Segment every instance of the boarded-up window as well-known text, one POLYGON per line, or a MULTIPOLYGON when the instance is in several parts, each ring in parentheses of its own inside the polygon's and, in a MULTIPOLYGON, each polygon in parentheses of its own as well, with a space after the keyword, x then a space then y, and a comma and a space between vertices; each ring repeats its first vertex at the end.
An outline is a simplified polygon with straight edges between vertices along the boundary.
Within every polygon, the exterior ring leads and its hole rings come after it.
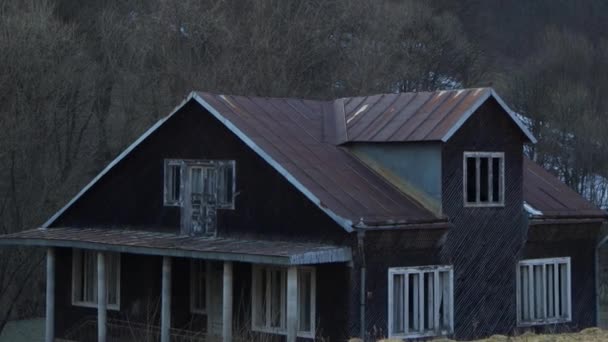
POLYGON ((389 308, 389 336, 396 338, 413 338, 446 335, 453 332, 453 271, 451 266, 426 266, 422 267, 389 268, 389 308))
POLYGON ((570 260, 569 256, 562 258, 532 259, 520 261, 517 268, 517 325, 524 326, 566 322, 571 320, 571 293, 570 260))
MULTIPOLYGON (((73 249, 72 282, 72 304, 78 306, 97 307, 97 252, 93 251, 73 249)), ((107 302, 108 309, 119 310, 120 298, 120 253, 104 253, 105 255, 107 302)))
POLYGON ((465 206, 500 206, 504 205, 504 152, 464 152, 463 173, 464 173, 463 180, 464 198, 465 206))
POLYGON ((217 203, 217 209, 234 209, 235 185, 236 172, 234 160, 191 160, 165 159, 164 164, 164 200, 163 202, 165 206, 183 206, 186 199, 184 197, 184 187, 186 183, 185 177, 191 176, 190 182, 192 186, 191 192, 203 194, 203 190, 208 196, 213 195, 213 201, 217 203), (187 170, 190 170, 190 175, 186 174, 187 170))

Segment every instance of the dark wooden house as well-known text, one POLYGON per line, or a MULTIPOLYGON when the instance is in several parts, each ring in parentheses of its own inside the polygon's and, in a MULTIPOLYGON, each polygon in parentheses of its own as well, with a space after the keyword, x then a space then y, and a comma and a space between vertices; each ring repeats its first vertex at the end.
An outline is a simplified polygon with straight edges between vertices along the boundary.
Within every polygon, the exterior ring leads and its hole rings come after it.
POLYGON ((520 332, 527 329, 572 330, 595 325, 595 248, 606 213, 591 205, 544 169, 524 157, 524 146, 536 140, 491 88, 425 93, 389 94, 324 101, 246 97, 195 92, 124 151, 40 228, 0 237, 0 244, 47 247, 47 339, 131 341, 143 336, 167 341, 250 340, 256 339, 343 341, 357 335, 369 339, 387 336, 407 339, 446 335, 458 339, 520 332))

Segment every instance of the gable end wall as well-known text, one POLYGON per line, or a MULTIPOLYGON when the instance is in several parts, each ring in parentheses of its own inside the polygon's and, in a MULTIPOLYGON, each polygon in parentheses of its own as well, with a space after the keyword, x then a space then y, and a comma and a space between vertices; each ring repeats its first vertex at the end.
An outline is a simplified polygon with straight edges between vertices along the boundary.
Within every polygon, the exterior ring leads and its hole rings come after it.
POLYGON ((489 100, 476 111, 444 146, 442 169, 442 189, 443 211, 451 220, 453 226, 449 231, 442 252, 442 263, 454 265, 454 291, 455 337, 459 339, 475 338, 495 334, 509 334, 516 325, 515 274, 515 266, 523 250, 527 226, 523 212, 522 172, 523 152, 523 135, 494 100, 489 100), (464 208, 463 191, 463 155, 465 151, 505 152, 505 206, 497 208, 464 208))

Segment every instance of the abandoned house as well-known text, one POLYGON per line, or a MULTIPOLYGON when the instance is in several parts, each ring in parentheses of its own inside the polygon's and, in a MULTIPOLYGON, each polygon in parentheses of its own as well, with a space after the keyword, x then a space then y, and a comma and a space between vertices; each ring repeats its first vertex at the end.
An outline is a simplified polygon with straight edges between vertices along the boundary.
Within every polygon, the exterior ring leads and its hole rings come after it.
POLYGON ((407 339, 445 335, 460 339, 533 330, 548 331, 573 330, 596 325, 596 246, 605 214, 524 155, 524 147, 536 139, 491 88, 448 91, 390 94, 322 101, 249 97, 193 92, 174 111, 154 125, 106 167, 67 204, 39 228, 0 237, 0 244, 44 247, 47 254, 46 341, 58 338, 73 341, 128 341, 142 334, 162 341, 255 340, 305 340, 342 341, 359 335, 367 340, 385 336, 407 339))

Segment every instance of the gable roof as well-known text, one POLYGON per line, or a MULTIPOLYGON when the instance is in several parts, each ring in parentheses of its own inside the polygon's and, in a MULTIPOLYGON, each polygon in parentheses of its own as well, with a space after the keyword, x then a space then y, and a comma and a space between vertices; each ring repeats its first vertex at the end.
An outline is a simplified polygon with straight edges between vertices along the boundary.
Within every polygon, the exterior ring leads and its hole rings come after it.
POLYGON ((42 227, 49 227, 74 203, 118 163, 190 101, 194 101, 205 109, 284 177, 305 196, 347 231, 352 231, 356 228, 407 227, 424 225, 428 227, 447 227, 447 219, 433 214, 414 199, 407 196, 352 156, 341 147, 328 142, 323 138, 323 119, 327 112, 332 110, 332 102, 294 99, 268 98, 222 95, 199 92, 192 92, 173 112, 153 126, 124 151, 74 197, 71 201, 48 220, 42 227))
POLYGON ((345 130, 341 140, 345 142, 373 142, 438 141, 447 142, 452 136, 477 109, 489 99, 494 99, 521 131, 529 142, 535 143, 536 139, 515 114, 491 88, 477 88, 446 91, 386 94, 362 97, 347 98, 336 100, 336 115, 344 117, 345 130))
MULTIPOLYGON (((535 139, 492 89, 483 88, 432 93, 382 95, 396 103, 401 101, 405 103, 399 110, 381 111, 379 106, 390 108, 378 102, 360 112, 365 105, 363 98, 340 99, 335 101, 317 101, 297 99, 248 97, 193 92, 170 114, 159 121, 127 148, 69 202, 41 227, 49 227, 100 179, 190 101, 194 101, 207 111, 270 165, 319 208, 347 231, 352 231, 356 228, 367 228, 448 227, 447 218, 432 213, 413 198, 401 192, 382 177, 357 160, 340 145, 348 135, 349 125, 352 132, 366 121, 372 127, 387 116, 401 123, 393 135, 371 133, 373 129, 357 133, 353 139, 369 138, 373 141, 405 141, 432 140, 447 141, 476 109, 489 99, 494 98, 532 143, 535 139), (423 99, 425 103, 438 103, 430 110, 424 105, 415 105, 423 99), (426 129, 425 135, 416 131, 426 129), (358 115, 364 115, 359 119, 355 120, 358 115)), ((398 125, 388 122, 380 131, 394 129, 398 125)))
POLYGON ((565 184, 541 166, 524 156, 524 185, 523 185, 525 204, 525 208, 531 218, 556 219, 599 218, 607 218, 607 213, 595 206, 565 184))

